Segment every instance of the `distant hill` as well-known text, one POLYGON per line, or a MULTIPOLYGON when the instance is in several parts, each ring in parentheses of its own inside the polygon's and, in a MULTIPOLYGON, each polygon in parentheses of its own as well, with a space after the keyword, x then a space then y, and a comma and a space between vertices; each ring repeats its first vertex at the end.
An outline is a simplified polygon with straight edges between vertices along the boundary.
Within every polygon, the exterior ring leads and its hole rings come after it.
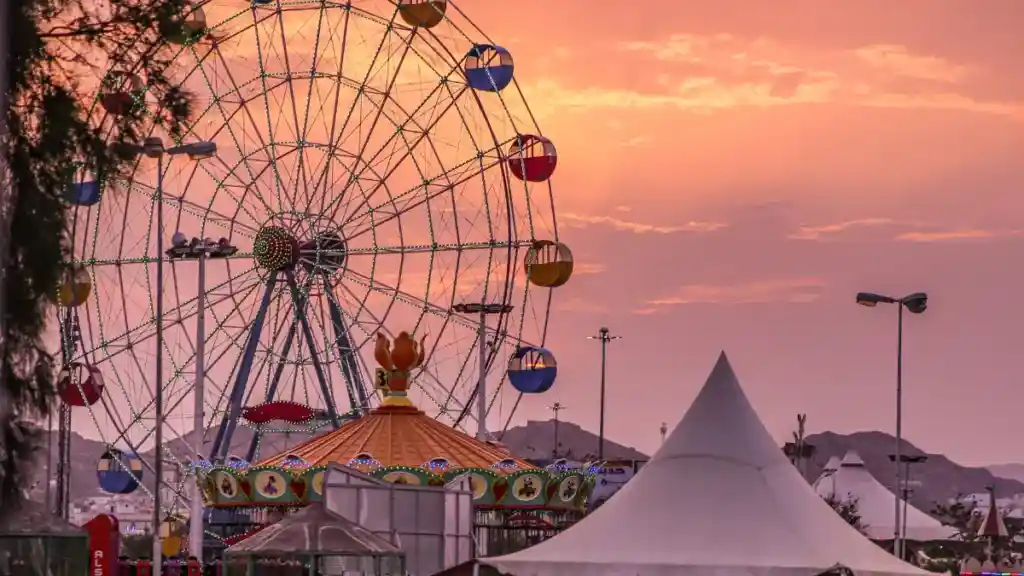
MULTIPOLYGON (((555 423, 552 419, 544 421, 529 421, 526 425, 510 428, 501 437, 501 441, 517 456, 524 458, 550 459, 554 449, 555 423)), ((574 423, 566 421, 559 421, 558 430, 558 456, 571 459, 586 460, 596 455, 599 441, 598 435, 584 429, 574 423)), ((634 448, 620 445, 605 436, 605 460, 648 460, 649 456, 634 448)))
POLYGON ((985 466, 995 476, 1002 478, 1024 482, 1024 464, 1016 463, 1009 463, 1005 464, 1000 464, 985 466))
MULTIPOLYGON (((96 464, 106 449, 105 443, 85 438, 72 431, 71 440, 71 501, 76 502, 88 497, 104 495, 98 484, 96 473, 96 464)), ((286 451, 290 447, 308 439, 310 435, 297 433, 288 435, 278 434, 264 436, 260 444, 260 457, 266 457, 286 451)), ((35 488, 30 491, 31 498, 38 501, 44 500, 47 475, 46 460, 46 444, 43 445, 35 473, 35 488)), ((183 461, 195 453, 192 447, 192 431, 184 436, 173 439, 164 443, 166 450, 175 456, 178 461, 183 461)), ((253 430, 240 424, 235 431, 229 453, 244 459, 254 434, 253 430)), ((51 435, 52 468, 49 472, 51 477, 56 477, 56 460, 58 448, 58 435, 55 431, 51 435)), ((212 446, 216 433, 216 428, 210 428, 205 435, 202 454, 207 455, 212 446)), ((155 486, 153 473, 145 469, 142 484, 151 490, 155 486)), ((153 462, 153 449, 142 454, 147 462, 153 462)))
MULTIPOLYGON (((984 492, 987 486, 995 486, 998 497, 1007 497, 1017 494, 1024 494, 1024 482, 995 475, 989 469, 967 467, 959 465, 940 454, 929 454, 926 462, 911 466, 911 480, 920 482, 909 500, 913 505, 926 512, 932 510, 935 502, 945 501, 956 496, 984 492)), ((831 432, 811 435, 806 440, 817 449, 815 455, 807 468, 810 481, 818 477, 827 461, 834 456, 842 457, 850 449, 856 450, 874 477, 892 491, 895 484, 895 469, 888 455, 894 452, 895 442, 894 437, 885 433, 874 431, 842 435, 831 432)), ((911 443, 904 440, 901 446, 901 453, 919 455, 924 453, 911 443)))

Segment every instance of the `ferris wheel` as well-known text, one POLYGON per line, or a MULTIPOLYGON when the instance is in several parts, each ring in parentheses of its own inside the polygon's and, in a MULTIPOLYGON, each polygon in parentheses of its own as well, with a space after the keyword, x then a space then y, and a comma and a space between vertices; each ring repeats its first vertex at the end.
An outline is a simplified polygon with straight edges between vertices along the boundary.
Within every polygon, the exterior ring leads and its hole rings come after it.
MULTIPOLYGON (((60 293, 65 361, 62 396, 74 412, 74 428, 109 445, 101 463, 115 492, 133 491, 139 482, 114 482, 152 473, 155 386, 162 387, 165 441, 192 432, 197 378, 202 382, 204 453, 195 456, 221 461, 236 455, 248 460, 273 454, 272 437, 317 433, 370 411, 379 400, 370 364, 376 336, 407 331, 426 344, 426 359, 411 395, 423 411, 467 430, 476 427, 475 397, 481 372, 488 374, 486 420, 506 427, 522 392, 543 391, 551 383, 505 386, 509 358, 521 366, 525 351, 554 364, 544 345, 553 290, 570 279, 573 255, 558 237, 550 179, 558 160, 553 142, 542 135, 519 89, 511 51, 490 39, 451 1, 217 0, 189 7, 163 47, 174 54, 174 78, 195 98, 189 128, 176 140, 155 122, 129 178, 102 182, 81 174, 69 191, 73 259, 60 293), (486 304, 494 315, 465 316, 465 303, 486 304), (155 383, 158 334, 163 378, 155 383)), ((102 79, 93 109, 98 121, 114 130, 116 117, 132 107, 153 108, 144 80, 132 65, 115 64, 102 79)))

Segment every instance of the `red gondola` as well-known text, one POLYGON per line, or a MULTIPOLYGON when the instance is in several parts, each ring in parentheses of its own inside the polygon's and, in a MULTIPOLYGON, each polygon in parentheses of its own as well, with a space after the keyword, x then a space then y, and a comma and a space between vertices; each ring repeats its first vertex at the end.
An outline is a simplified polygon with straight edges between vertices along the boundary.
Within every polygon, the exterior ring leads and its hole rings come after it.
POLYGON ((101 397, 104 387, 103 375, 98 368, 80 363, 72 363, 59 374, 57 386, 58 393, 63 402, 70 406, 81 407, 94 405, 101 397))
POLYGON ((313 408, 292 401, 272 401, 253 406, 245 407, 242 411, 242 417, 252 424, 258 425, 273 421, 281 421, 293 423, 302 423, 313 419, 317 412, 313 408))
POLYGON ((557 165, 557 153, 553 144, 549 139, 535 135, 519 135, 509 149, 507 159, 510 171, 518 179, 529 182, 544 182, 551 177, 557 165))

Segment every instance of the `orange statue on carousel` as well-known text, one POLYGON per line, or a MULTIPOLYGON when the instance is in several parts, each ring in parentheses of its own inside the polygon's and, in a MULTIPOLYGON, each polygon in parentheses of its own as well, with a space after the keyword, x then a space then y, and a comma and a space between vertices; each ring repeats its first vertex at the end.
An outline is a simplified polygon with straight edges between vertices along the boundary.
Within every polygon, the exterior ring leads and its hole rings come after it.
POLYGON ((419 367, 423 364, 425 352, 425 334, 417 343, 408 332, 402 331, 391 343, 383 333, 378 333, 374 353, 375 359, 388 375, 384 387, 384 397, 383 406, 394 406, 413 407, 412 403, 408 398, 409 381, 413 370, 419 367))

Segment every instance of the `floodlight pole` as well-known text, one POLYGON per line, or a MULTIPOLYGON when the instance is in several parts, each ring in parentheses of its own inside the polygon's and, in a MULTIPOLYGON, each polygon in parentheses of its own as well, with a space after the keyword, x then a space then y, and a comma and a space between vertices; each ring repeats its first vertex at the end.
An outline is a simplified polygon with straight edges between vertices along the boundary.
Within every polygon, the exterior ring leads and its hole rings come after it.
POLYGON ((896 399, 895 451, 894 458, 896 482, 894 489, 896 496, 894 507, 894 525, 893 554, 903 559, 904 547, 901 535, 901 508, 899 496, 903 485, 903 475, 901 466, 902 458, 902 408, 903 398, 902 375, 903 311, 905 307, 915 314, 923 313, 927 307, 927 294, 920 292, 898 298, 872 293, 863 292, 857 294, 857 304, 873 308, 879 304, 896 304, 898 312, 897 336, 896 399))
POLYGON ((548 408, 554 413, 554 434, 552 456, 553 460, 558 458, 559 440, 559 430, 560 418, 559 414, 563 410, 567 408, 559 402, 555 402, 548 408))
POLYGON ((496 303, 487 304, 483 303, 462 303, 454 305, 452 309, 455 313, 465 314, 479 314, 478 329, 479 368, 478 381, 475 393, 478 425, 476 438, 485 442, 488 438, 488 433, 486 421, 487 413, 486 371, 487 365, 486 317, 490 314, 506 314, 512 311, 513 307, 511 305, 496 303))
POLYGON ((155 426, 155 461, 154 465, 155 485, 152 522, 153 539, 152 556, 154 574, 162 574, 162 542, 160 527, 162 523, 163 439, 164 416, 163 409, 164 402, 162 381, 163 363, 163 281, 164 263, 163 234, 164 222, 163 189, 165 166, 164 156, 187 155, 196 160, 212 157, 216 152, 216 144, 212 142, 199 142, 166 148, 159 137, 149 137, 141 144, 129 144, 119 143, 112 145, 134 155, 143 155, 157 160, 157 184, 155 193, 156 209, 156 244, 157 254, 155 319, 156 325, 155 343, 156 347, 154 394, 155 426))
POLYGON ((611 336, 608 327, 601 327, 597 336, 591 336, 587 339, 600 340, 601 344, 601 367, 600 390, 599 431, 598 461, 603 463, 604 459, 605 435, 606 382, 606 374, 607 344, 613 340, 621 339, 621 336, 611 336))
POLYGON ((156 161, 158 167, 156 192, 157 214, 157 234, 156 311, 156 330, 155 391, 154 403, 156 415, 155 446, 155 476, 154 505, 152 522, 153 536, 153 572, 162 575, 162 548, 161 525, 163 457, 162 452, 164 418, 163 409, 163 388, 162 384, 163 356, 163 241, 164 216, 163 203, 164 160, 162 146, 156 161))

